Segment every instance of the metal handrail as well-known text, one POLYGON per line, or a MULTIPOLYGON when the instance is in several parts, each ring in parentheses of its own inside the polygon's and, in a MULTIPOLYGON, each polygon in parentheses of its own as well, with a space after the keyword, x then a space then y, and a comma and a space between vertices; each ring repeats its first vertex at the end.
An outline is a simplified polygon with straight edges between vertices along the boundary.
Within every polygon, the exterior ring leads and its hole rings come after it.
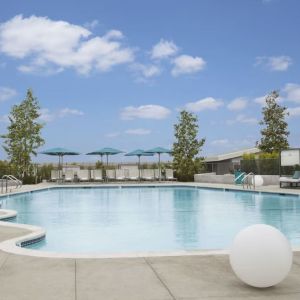
POLYGON ((15 183, 16 185, 15 187, 16 189, 21 187, 22 185, 22 181, 16 178, 15 176, 11 175, 3 175, 2 178, 1 191, 3 194, 4 190, 4 179, 5 181, 5 191, 7 194, 8 188, 8 182, 11 181, 15 183))
POLYGON ((5 175, 1 178, 4 179, 6 178, 16 183, 16 186, 17 188, 22 186, 22 181, 16 178, 15 176, 11 175, 5 175))
POLYGON ((248 173, 242 180, 243 188, 245 188, 245 181, 247 178, 247 188, 251 188, 251 183, 249 181, 249 176, 252 176, 253 182, 253 189, 255 189, 255 174, 252 172, 248 173))

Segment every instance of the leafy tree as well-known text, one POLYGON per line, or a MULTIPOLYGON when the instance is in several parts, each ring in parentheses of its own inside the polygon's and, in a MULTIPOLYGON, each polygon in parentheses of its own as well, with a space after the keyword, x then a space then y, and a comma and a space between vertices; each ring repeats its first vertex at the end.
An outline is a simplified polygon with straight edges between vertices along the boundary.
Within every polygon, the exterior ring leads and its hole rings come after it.
POLYGON ((40 115, 39 110, 40 109, 37 98, 33 96, 32 90, 28 88, 26 98, 18 105, 14 105, 11 110, 9 117, 10 124, 7 129, 8 133, 1 136, 4 140, 5 145, 3 147, 7 153, 11 164, 16 170, 17 176, 24 178, 25 176, 30 174, 32 170, 31 160, 31 156, 37 154, 36 151, 40 146, 44 144, 44 140, 41 136, 41 129, 44 126, 37 121, 40 115))
POLYGON ((288 148, 289 144, 287 139, 289 134, 287 121, 286 123, 285 118, 288 115, 287 108, 283 106, 280 106, 277 102, 280 94, 276 91, 272 91, 266 98, 266 105, 262 108, 263 120, 259 124, 265 127, 261 131, 261 138, 260 142, 257 142, 257 145, 262 152, 272 153, 281 151, 288 148))
POLYGON ((176 172, 177 178, 181 181, 193 181, 194 174, 199 172, 203 166, 203 159, 197 156, 201 150, 201 147, 205 144, 205 139, 198 140, 197 138, 199 126, 197 116, 184 110, 180 112, 179 120, 178 124, 174 124, 175 134, 175 141, 173 145, 173 166, 176 172))

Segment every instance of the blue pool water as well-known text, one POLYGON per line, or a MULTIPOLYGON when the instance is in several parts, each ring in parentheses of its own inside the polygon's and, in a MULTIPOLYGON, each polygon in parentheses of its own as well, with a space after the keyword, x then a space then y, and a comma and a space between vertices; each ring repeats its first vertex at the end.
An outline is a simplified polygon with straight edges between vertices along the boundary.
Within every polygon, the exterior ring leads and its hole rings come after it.
POLYGON ((46 239, 28 247, 48 251, 82 253, 88 252, 111 253, 117 253, 137 251, 166 251, 208 249, 217 249, 229 247, 236 233, 247 225, 258 223, 264 223, 275 226, 283 232, 293 245, 300 245, 300 196, 283 196, 272 194, 202 189, 190 187, 157 187, 119 188, 70 188, 52 189, 12 196, 3 200, 3 208, 18 210, 18 215, 15 222, 36 225, 44 227, 47 232, 46 239))

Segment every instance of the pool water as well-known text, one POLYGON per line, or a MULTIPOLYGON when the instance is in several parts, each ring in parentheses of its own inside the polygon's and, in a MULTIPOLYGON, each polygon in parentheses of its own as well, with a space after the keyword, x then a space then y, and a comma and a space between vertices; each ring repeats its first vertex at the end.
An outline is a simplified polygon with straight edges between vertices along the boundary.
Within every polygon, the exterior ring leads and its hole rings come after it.
POLYGON ((274 226, 283 232, 293 245, 300 246, 300 196, 284 196, 273 194, 205 189, 190 187, 141 187, 103 188, 58 188, 11 196, 3 200, 3 208, 16 210, 18 214, 14 222, 36 225, 45 228, 47 232, 45 240, 27 247, 47 251, 81 253, 121 253, 142 251, 167 251, 228 248, 237 232, 250 224, 263 223, 274 226))

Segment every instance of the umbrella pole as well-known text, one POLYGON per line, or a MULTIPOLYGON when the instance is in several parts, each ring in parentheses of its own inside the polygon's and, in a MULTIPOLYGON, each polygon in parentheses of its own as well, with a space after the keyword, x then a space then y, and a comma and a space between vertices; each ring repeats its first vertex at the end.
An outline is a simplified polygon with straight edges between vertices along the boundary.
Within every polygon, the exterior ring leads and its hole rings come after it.
POLYGON ((60 181, 60 155, 57 157, 59 157, 58 166, 58 173, 59 171, 58 181, 60 181))
POLYGON ((61 157, 61 180, 63 180, 63 154, 61 157))
POLYGON ((140 166, 140 160, 141 156, 139 154, 138 156, 138 163, 139 177, 139 181, 141 181, 141 177, 140 166))
POLYGON ((106 154, 106 164, 108 167, 108 154, 106 154))
POLYGON ((160 153, 158 153, 159 161, 159 181, 161 181, 161 173, 160 160, 160 153))

